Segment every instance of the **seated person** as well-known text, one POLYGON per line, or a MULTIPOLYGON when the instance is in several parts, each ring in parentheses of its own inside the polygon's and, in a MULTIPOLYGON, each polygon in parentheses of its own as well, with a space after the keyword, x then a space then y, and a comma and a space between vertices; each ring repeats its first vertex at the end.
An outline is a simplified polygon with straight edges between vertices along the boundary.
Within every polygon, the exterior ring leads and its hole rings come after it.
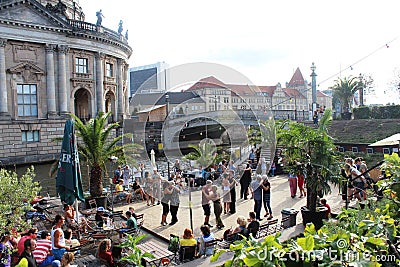
POLYGON ((140 185, 138 184, 136 178, 132 185, 133 192, 136 194, 140 194, 143 201, 145 200, 144 196, 144 192, 140 185))
POLYGON ((92 230, 93 230, 88 223, 88 221, 81 215, 79 219, 77 219, 77 214, 78 214, 73 207, 73 206, 66 204, 64 204, 64 209, 63 207, 64 212, 63 214, 65 218, 67 225, 68 226, 74 229, 78 229, 83 232, 87 233, 87 229, 92 230))
MULTIPOLYGON (((237 221, 238 226, 236 228, 228 230, 230 231, 225 233, 234 234, 236 234, 235 240, 238 239, 242 239, 241 235, 248 237, 249 233, 248 229, 246 228, 247 224, 247 219, 243 216, 238 216, 237 221)), ((225 239, 225 236, 224 237, 225 239)))
POLYGON ((255 212, 251 211, 253 212, 249 212, 249 217, 248 221, 249 223, 247 227, 248 230, 251 235, 255 238, 256 238, 258 232, 260 227, 260 223, 256 220, 256 216, 255 212))
POLYGON ((208 256, 212 255, 214 250, 214 247, 208 247, 206 250, 205 245, 205 243, 209 241, 215 240, 214 234, 210 232, 210 227, 207 225, 202 225, 200 228, 202 235, 199 239, 198 237, 197 243, 199 244, 199 255, 203 255, 208 256))
POLYGON ((105 239, 101 241, 98 248, 97 254, 100 259, 105 261, 107 262, 107 266, 112 267, 114 267, 114 259, 111 250, 111 240, 109 239, 105 239))
POLYGON ((179 240, 180 246, 196 246, 197 244, 197 242, 191 230, 191 229, 186 228, 184 231, 184 233, 182 239, 179 240))
POLYGON ((104 222, 107 218, 104 214, 105 209, 103 208, 105 207, 98 207, 95 217, 95 221, 97 226, 98 227, 102 228, 104 224, 104 222))
POLYGON ((186 252, 184 256, 183 254, 184 252, 183 247, 196 247, 197 243, 196 239, 195 239, 191 229, 186 228, 184 231, 184 233, 182 239, 179 240, 179 256, 181 261, 186 258, 187 259, 196 257, 195 256, 195 250, 193 250, 193 254, 188 255, 186 252))
POLYGON ((70 252, 66 252, 63 256, 61 260, 61 266, 64 267, 68 267, 73 266, 69 264, 72 262, 73 262, 74 258, 74 253, 70 252))
POLYGON ((127 203, 129 204, 131 200, 132 194, 130 193, 125 192, 124 189, 123 185, 124 181, 121 179, 120 179, 118 184, 116 184, 115 188, 115 192, 118 197, 120 197, 125 198, 126 202, 127 203))
POLYGON ((122 222, 122 227, 119 231, 119 235, 121 239, 123 237, 123 233, 130 229, 136 228, 137 230, 137 223, 135 218, 133 217, 131 212, 130 211, 126 211, 125 215, 127 219, 126 222, 122 222))
POLYGON ((67 245, 71 248, 76 247, 80 245, 80 242, 76 239, 72 239, 72 230, 71 228, 67 228, 64 232, 64 236, 66 245, 67 245))

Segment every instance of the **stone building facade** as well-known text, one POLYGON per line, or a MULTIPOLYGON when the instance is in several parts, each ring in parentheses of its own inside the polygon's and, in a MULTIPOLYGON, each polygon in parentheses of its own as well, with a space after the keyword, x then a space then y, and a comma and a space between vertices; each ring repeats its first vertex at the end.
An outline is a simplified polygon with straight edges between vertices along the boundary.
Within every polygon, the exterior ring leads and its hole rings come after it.
POLYGON ((71 112, 85 120, 95 117, 98 113, 112 111, 114 121, 122 121, 129 113, 128 60, 133 52, 127 41, 122 35, 97 24, 85 22, 83 10, 72 0, 39 1, 35 0, 0 0, 0 165, 40 162, 56 159, 59 155, 60 144, 51 139, 62 136, 65 122, 71 112))

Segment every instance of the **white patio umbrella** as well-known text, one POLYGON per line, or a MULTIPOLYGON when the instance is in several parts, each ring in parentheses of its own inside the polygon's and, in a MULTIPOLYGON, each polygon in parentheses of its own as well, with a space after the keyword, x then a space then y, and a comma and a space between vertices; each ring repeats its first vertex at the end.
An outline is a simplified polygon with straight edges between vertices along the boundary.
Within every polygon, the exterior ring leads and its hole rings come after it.
POLYGON ((150 153, 151 157, 151 164, 152 170, 157 169, 155 158, 155 151, 152 149, 150 153))

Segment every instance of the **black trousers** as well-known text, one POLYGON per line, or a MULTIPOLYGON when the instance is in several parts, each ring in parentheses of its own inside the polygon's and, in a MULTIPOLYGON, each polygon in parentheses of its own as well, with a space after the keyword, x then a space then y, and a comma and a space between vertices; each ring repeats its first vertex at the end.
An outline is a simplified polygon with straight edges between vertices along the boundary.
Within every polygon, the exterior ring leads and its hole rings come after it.
POLYGON ((228 211, 232 214, 236 213, 236 191, 234 186, 230 191, 231 198, 230 207, 230 211, 228 211))
POLYGON ((170 205, 170 209, 171 217, 172 217, 171 222, 176 222, 178 221, 177 214, 179 207, 179 205, 175 206, 176 205, 170 205))
POLYGON ((240 194, 240 198, 245 199, 247 199, 248 193, 249 183, 245 182, 243 183, 241 183, 240 194))

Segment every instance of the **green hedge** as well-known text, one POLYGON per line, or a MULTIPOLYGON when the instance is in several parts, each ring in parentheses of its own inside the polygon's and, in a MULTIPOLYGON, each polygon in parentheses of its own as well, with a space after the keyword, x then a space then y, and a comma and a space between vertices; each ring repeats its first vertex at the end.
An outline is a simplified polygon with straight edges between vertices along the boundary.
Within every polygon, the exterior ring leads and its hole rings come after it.
POLYGON ((385 106, 378 106, 370 107, 366 106, 355 108, 353 110, 354 119, 396 119, 400 118, 400 105, 389 105, 385 106))

